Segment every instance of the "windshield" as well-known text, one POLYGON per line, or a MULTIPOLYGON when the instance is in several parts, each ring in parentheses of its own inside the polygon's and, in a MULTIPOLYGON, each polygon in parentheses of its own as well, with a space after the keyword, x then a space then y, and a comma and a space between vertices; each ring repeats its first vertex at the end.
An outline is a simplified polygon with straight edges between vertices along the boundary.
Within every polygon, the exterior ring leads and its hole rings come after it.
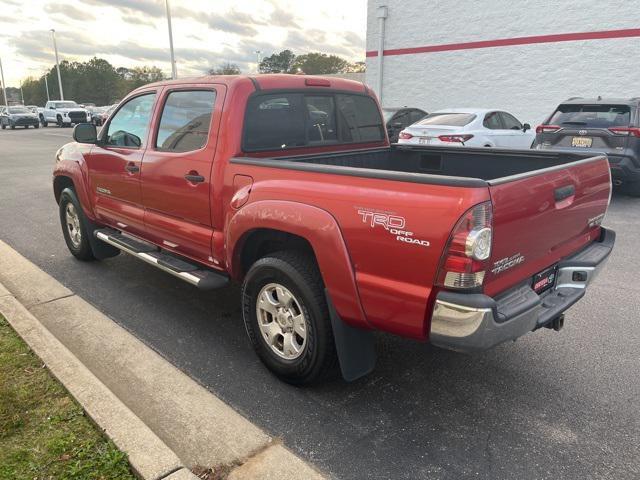
POLYGON ((28 109, 24 107, 10 107, 9 109, 9 113, 14 114, 30 113, 28 109))
POLYGON ((578 126, 583 126, 595 128, 607 128, 617 126, 629 126, 631 117, 630 107, 626 105, 575 105, 560 105, 556 111, 552 116, 548 123, 553 125, 578 126))
POLYGON ((69 102, 71 101, 67 102, 55 102, 54 105, 56 109, 67 108, 74 108, 79 106, 74 102, 69 102))
POLYGON ((432 125, 455 126, 464 126, 472 122, 476 118, 476 114, 464 113, 432 113, 415 124, 418 125, 432 125))

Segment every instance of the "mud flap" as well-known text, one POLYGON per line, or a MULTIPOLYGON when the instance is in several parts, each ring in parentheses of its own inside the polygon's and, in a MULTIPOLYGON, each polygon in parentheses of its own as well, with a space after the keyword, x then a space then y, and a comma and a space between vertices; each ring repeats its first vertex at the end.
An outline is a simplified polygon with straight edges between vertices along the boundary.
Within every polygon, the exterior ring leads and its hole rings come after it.
POLYGON ((327 290, 325 288, 325 295, 327 302, 333 329, 333 333, 338 357, 342 375, 346 382, 352 382, 372 372, 376 364, 375 341, 373 331, 356 328, 345 323, 339 316, 332 303, 331 299, 327 290))

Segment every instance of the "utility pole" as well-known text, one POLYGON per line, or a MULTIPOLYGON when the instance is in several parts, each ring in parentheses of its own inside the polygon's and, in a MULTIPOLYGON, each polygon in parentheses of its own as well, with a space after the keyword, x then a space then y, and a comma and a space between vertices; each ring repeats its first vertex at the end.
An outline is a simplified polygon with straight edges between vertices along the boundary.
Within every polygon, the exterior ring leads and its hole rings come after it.
POLYGON ((47 77, 48 77, 48 73, 45 73, 44 76, 45 86, 47 97, 47 102, 51 101, 50 100, 50 98, 48 86, 48 82, 47 77))
POLYGON ((257 65, 256 70, 258 74, 260 72, 259 68, 260 70, 261 57, 262 51, 258 50, 257 49, 254 53, 256 54, 257 65))
POLYGON ((170 53, 172 72, 172 78, 177 80, 177 68, 175 60, 173 43, 172 28, 170 8, 169 4, 169 0, 165 0, 166 12, 167 17, 169 38, 170 48, 170 53))
POLYGON ((20 91, 21 95, 22 105, 25 105, 23 92, 22 85, 22 81, 20 84, 20 91))
POLYGON ((4 101, 5 106, 8 108, 8 104, 6 92, 6 87, 2 65, 2 62, 0 58, 0 74, 1 86, 3 91, 4 101))
POLYGON ((63 90, 59 63, 58 53, 55 35, 55 30, 51 29, 55 54, 57 72, 58 82, 59 86, 60 100, 64 100, 63 90))

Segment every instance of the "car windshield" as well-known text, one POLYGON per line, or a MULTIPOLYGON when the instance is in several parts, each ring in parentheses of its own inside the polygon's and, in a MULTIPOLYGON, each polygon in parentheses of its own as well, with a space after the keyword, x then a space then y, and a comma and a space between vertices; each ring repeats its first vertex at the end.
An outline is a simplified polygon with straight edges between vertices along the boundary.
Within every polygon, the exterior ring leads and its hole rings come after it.
POLYGON ((9 109, 9 113, 14 114, 30 113, 28 109, 24 107, 10 107, 9 109))
POLYGON ((553 125, 568 126, 574 125, 595 128, 607 128, 617 126, 630 126, 631 112, 629 105, 579 105, 571 104, 569 105, 560 105, 550 119, 548 123, 553 125))
POLYGON ((444 112, 442 113, 431 113, 415 124, 418 125, 433 125, 456 126, 464 126, 472 122, 476 118, 476 114, 466 113, 448 113, 444 112))
POLYGON ((54 105, 56 109, 67 108, 74 108, 79 106, 74 102, 55 102, 54 105))

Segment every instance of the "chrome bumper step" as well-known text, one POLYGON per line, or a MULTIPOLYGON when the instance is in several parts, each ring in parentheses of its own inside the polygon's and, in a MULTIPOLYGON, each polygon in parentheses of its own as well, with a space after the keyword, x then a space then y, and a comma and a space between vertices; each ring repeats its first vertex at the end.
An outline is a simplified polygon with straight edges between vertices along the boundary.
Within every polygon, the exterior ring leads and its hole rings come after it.
POLYGON ((224 287, 229 284, 229 277, 223 273, 203 268, 183 259, 178 256, 163 250, 153 244, 137 239, 110 228, 104 228, 93 231, 96 238, 148 263, 203 290, 211 290, 224 287))

